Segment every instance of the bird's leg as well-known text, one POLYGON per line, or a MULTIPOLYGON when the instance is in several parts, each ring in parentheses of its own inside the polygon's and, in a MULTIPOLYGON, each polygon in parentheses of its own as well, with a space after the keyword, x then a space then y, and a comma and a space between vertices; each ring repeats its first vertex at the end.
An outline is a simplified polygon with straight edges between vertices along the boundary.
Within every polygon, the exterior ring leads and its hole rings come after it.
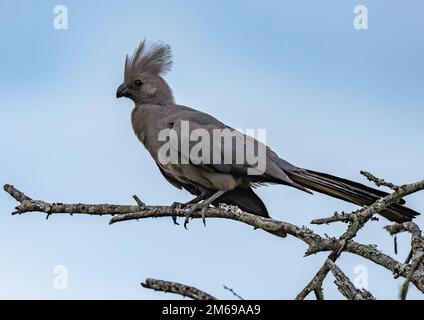
POLYGON ((183 209, 187 206, 198 203, 199 202, 205 199, 210 194, 202 194, 189 201, 185 203, 175 202, 171 205, 171 208, 176 209, 183 209))
POLYGON ((191 205, 187 215, 185 219, 184 226, 187 230, 187 225, 192 214, 196 211, 200 209, 201 209, 202 219, 204 225, 206 226, 206 218, 205 220, 206 211, 211 204, 213 202, 229 190, 219 190, 214 193, 209 197, 202 202, 191 205))
MULTIPOLYGON (((174 202, 171 206, 171 208, 176 209, 183 209, 188 206, 194 204, 195 204, 207 198, 212 193, 208 192, 202 192, 200 195, 189 201, 185 203, 174 202)), ((177 221, 177 217, 173 215, 172 219, 174 223, 174 224, 179 225, 179 224, 177 221)))

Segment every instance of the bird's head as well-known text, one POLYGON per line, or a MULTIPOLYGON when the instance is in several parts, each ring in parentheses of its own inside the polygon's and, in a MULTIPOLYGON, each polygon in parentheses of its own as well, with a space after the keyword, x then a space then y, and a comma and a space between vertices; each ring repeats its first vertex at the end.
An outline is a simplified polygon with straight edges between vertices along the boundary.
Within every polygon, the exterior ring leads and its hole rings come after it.
POLYGON ((146 42, 142 41, 131 57, 127 56, 125 63, 124 81, 117 90, 116 94, 116 98, 125 97, 129 98, 137 104, 158 104, 162 105, 174 103, 172 92, 166 81, 161 77, 172 67, 172 57, 170 45, 165 45, 161 43, 155 43, 147 47, 146 42))

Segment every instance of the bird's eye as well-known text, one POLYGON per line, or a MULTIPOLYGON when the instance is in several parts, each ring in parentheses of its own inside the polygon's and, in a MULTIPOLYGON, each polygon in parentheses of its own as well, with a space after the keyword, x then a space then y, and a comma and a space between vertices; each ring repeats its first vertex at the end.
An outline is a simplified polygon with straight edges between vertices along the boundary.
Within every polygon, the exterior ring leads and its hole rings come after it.
POLYGON ((135 80, 134 84, 138 87, 142 85, 144 83, 140 80, 138 79, 136 80, 135 80))

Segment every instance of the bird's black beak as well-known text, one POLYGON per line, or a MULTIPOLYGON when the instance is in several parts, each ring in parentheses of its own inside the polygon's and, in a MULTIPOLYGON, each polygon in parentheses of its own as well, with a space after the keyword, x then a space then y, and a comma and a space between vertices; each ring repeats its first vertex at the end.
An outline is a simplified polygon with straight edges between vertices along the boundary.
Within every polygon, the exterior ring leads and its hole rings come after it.
POLYGON ((128 88, 125 83, 124 83, 120 85, 117 90, 116 94, 116 98, 126 97, 130 97, 129 96, 128 88))

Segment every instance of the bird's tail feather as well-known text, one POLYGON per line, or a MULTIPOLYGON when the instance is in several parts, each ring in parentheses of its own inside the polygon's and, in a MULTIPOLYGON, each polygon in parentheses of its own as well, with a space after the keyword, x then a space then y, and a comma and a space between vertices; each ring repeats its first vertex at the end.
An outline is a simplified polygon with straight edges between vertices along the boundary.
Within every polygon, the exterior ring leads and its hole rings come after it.
MULTIPOLYGON (((380 198, 388 195, 387 193, 364 185, 356 182, 319 172, 303 169, 296 171, 291 171, 287 172, 290 178, 295 182, 309 189, 346 201, 362 206, 366 205, 370 205, 380 198)), ((406 202, 402 199, 399 203, 391 205, 381 212, 380 213, 381 215, 390 220, 399 223, 412 220, 416 216, 421 214, 402 205, 406 202)))
POLYGON ((213 203, 214 206, 218 206, 221 203, 238 206, 241 210, 257 215, 265 217, 269 217, 267 209, 265 205, 262 201, 254 192, 252 188, 238 187, 234 189, 225 193, 213 203))

